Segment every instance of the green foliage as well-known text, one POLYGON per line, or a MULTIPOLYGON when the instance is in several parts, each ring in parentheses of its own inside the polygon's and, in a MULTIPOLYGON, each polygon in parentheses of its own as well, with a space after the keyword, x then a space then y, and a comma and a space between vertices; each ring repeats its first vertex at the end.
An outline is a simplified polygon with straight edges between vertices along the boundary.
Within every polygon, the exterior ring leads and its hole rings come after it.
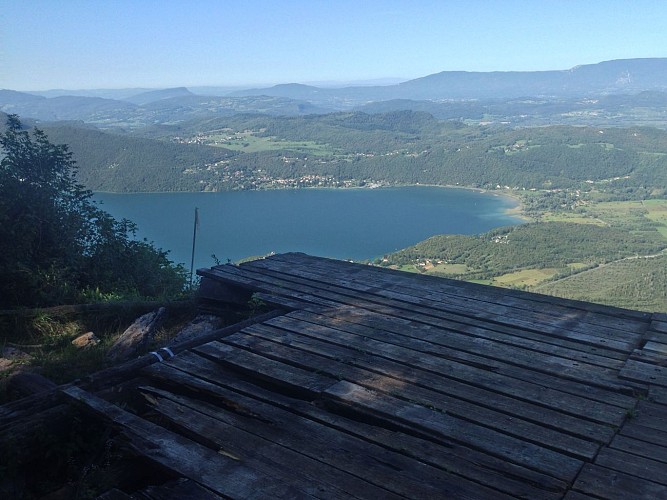
POLYGON ((440 260, 447 263, 464 264, 473 270, 466 278, 489 278, 524 268, 562 268, 573 262, 592 264, 608 262, 635 255, 646 255, 659 252, 667 247, 667 243, 654 228, 648 231, 632 232, 623 229, 587 224, 578 224, 562 222, 533 223, 494 230, 478 236, 446 235, 435 236, 412 247, 400 251, 387 257, 385 264, 405 265, 426 260, 440 260))
POLYGON ((18 117, 11 115, 5 131, 0 137, 3 156, 0 162, 0 303, 6 306, 40 306, 79 301, 88 290, 96 290, 101 293, 115 292, 146 297, 154 297, 177 294, 183 287, 185 274, 183 268, 173 266, 164 253, 145 243, 132 240, 134 225, 128 220, 117 221, 91 201, 91 193, 77 182, 75 164, 66 146, 51 144, 43 131, 36 129, 30 134, 22 128, 18 117))
POLYGON ((667 311, 667 255, 663 254, 655 257, 646 257, 630 258, 609 264, 600 266, 565 278, 541 285, 534 290, 540 293, 600 303, 615 306, 650 311, 667 311))

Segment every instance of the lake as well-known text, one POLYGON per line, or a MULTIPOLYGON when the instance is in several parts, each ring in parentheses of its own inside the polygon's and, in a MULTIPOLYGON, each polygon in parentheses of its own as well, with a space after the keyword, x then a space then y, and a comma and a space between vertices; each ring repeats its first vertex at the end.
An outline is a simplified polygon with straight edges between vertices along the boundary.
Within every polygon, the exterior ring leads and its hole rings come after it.
POLYGON ((216 193, 157 193, 123 194, 96 193, 93 198, 101 203, 101 207, 117 218, 128 218, 138 225, 138 238, 144 238, 169 251, 170 260, 190 265, 194 214, 195 207, 199 208, 200 219, 195 256, 195 267, 209 267, 215 264, 213 255, 222 262, 236 261, 245 257, 296 251, 320 256, 358 260, 369 259, 407 247, 436 234, 476 234, 501 226, 521 223, 520 219, 506 212, 517 204, 510 198, 464 189, 417 186, 373 189, 314 189, 224 192, 216 193))

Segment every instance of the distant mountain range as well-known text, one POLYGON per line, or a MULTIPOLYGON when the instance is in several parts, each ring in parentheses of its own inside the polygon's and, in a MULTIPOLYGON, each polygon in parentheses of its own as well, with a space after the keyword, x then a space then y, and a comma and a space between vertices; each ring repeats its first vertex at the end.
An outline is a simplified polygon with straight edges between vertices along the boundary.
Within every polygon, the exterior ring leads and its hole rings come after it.
POLYGON ((380 86, 348 87, 340 89, 322 88, 296 84, 277 85, 269 88, 238 91, 230 94, 234 96, 265 95, 307 100, 319 104, 347 101, 374 101, 394 99, 429 100, 533 97, 573 97, 625 93, 634 93, 646 90, 667 90, 667 58, 647 58, 606 61, 596 64, 578 66, 568 70, 524 72, 480 72, 446 71, 411 80, 394 85, 380 86))
MULTIPOLYGON (((265 88, 238 90, 222 95, 200 95, 185 87, 155 90, 138 89, 75 91, 69 96, 62 90, 33 93, 0 90, 0 111, 43 121, 79 120, 106 128, 112 127, 132 130, 155 124, 172 124, 192 120, 246 113, 293 116, 347 110, 378 112, 405 109, 426 111, 441 119, 478 120, 489 115, 500 121, 530 125, 553 122, 576 123, 579 116, 597 120, 606 120, 620 114, 627 118, 627 109, 653 108, 652 114, 641 123, 653 124, 667 122, 667 118, 657 114, 657 107, 664 106, 667 87, 667 58, 617 60, 580 66, 567 70, 527 72, 475 72, 447 71, 391 85, 357 86, 334 88, 291 83, 265 88)), ((215 88, 211 87, 197 91, 215 92, 215 88)))

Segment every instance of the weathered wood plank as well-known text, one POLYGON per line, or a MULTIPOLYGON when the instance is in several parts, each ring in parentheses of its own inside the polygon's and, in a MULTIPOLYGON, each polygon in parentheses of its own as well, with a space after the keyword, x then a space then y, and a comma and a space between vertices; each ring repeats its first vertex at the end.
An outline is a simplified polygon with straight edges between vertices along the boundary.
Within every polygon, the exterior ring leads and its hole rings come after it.
POLYGON ((173 480, 161 485, 150 485, 133 494, 133 498, 128 496, 128 500, 181 500, 185 499, 196 500, 211 500, 222 499, 222 497, 211 492, 202 487, 192 480, 184 478, 173 480))
MULTIPOLYGON (((667 427, 659 428, 652 428, 640 424, 642 418, 633 417, 633 419, 621 428, 620 433, 625 436, 667 448, 667 427)), ((657 427, 658 422, 654 423, 654 427, 657 427)))
POLYGON ((256 379, 278 384, 286 390, 294 394, 300 394, 314 399, 324 390, 336 382, 335 378, 322 375, 317 368, 308 369, 297 368, 236 347, 218 342, 212 342, 192 349, 196 352, 204 355, 236 370, 251 376, 256 379))
MULTIPOLYGON (((353 381, 377 391, 382 391, 409 400, 418 402, 424 406, 441 410, 457 417, 469 420, 476 426, 484 426, 511 435, 520 440, 527 440, 545 445, 582 458, 590 459, 597 453, 598 445, 585 439, 569 435, 560 430, 548 428, 528 421, 525 417, 512 414, 505 414, 498 411, 454 398, 439 392, 414 385, 401 378, 388 377, 366 369, 360 369, 339 361, 326 357, 326 351, 315 354, 268 342, 255 342, 252 338, 239 335, 233 339, 227 339, 235 345, 251 347, 253 351, 266 356, 272 356, 293 366, 304 368, 317 369, 333 377, 339 374, 339 378, 353 381)), ((216 348, 210 345, 206 348, 216 348)))
MULTIPOLYGON (((526 350, 543 354, 552 355, 612 369, 619 370, 624 365, 625 356, 623 360, 607 357, 605 352, 595 348, 586 349, 582 350, 582 345, 569 342, 567 347, 546 342, 542 339, 520 337, 488 329, 457 324, 450 324, 438 322, 421 323, 405 320, 401 321, 379 314, 366 311, 362 312, 350 311, 346 308, 327 312, 322 315, 318 315, 317 323, 330 322, 369 326, 373 329, 382 329, 404 336, 426 341, 430 340, 438 344, 438 337, 431 337, 430 334, 440 334, 440 340, 459 340, 470 347, 471 344, 479 349, 495 345, 512 349, 517 348, 521 351, 526 350)), ((295 318, 302 318, 307 321, 311 321, 314 316, 310 311, 295 311, 289 316, 295 318)))
POLYGON ((664 354, 649 349, 649 350, 643 348, 641 349, 635 349, 631 354, 628 359, 639 361, 645 363, 657 365, 665 364, 667 361, 667 356, 664 354))
MULTIPOLYGON (((235 280, 240 273, 245 281, 251 274, 258 290, 279 295, 301 297, 305 294, 327 300, 329 304, 349 305, 409 319, 423 320, 429 317, 456 321, 478 326, 500 328, 504 327, 519 328, 518 323, 526 323, 519 320, 504 324, 495 320, 497 316, 486 318, 471 317, 468 313, 470 309, 464 308, 455 312, 439 310, 431 304, 424 306, 413 302, 405 302, 390 298, 367 294, 349 289, 343 289, 327 284, 315 286, 310 281, 298 278, 273 277, 270 271, 258 273, 231 267, 223 270, 216 270, 220 279, 235 280)), ((594 346, 626 353, 636 348, 640 339, 638 335, 629 339, 617 339, 588 334, 569 329, 547 325, 537 328, 531 324, 522 325, 525 330, 560 338, 569 338, 594 346)))
POLYGON ((306 498, 314 496, 311 492, 301 490, 288 482, 290 478, 262 475, 231 458, 216 452, 147 421, 76 387, 68 387, 62 391, 67 396, 88 410, 110 421, 129 437, 131 445, 142 455, 179 475, 189 478, 223 496, 239 498, 255 495, 277 498, 306 498))
POLYGON ((599 498, 614 500, 641 499, 652 499, 667 498, 667 487, 661 484, 646 480, 614 470, 587 463, 574 484, 573 489, 584 493, 593 495, 599 498))
POLYGON ((624 367, 619 373, 620 378, 638 382, 667 387, 667 367, 660 366, 650 363, 646 363, 633 359, 629 359, 624 367))
MULTIPOLYGON (((571 394, 583 396, 592 400, 604 402, 628 409, 635 404, 635 398, 605 389, 591 386, 584 383, 562 379, 557 376, 536 372, 531 369, 526 370, 455 349, 449 349, 444 357, 450 360, 456 360, 472 366, 478 366, 491 370, 495 373, 503 373, 518 379, 522 379, 571 394)), ((417 323, 376 313, 346 307, 336 311, 322 311, 320 314, 330 317, 329 324, 334 327, 341 328, 347 323, 352 323, 365 327, 353 330, 365 336, 373 337, 373 332, 378 329, 389 332, 439 344, 443 348, 447 348, 447 334, 443 340, 428 338, 428 332, 432 330, 432 326, 417 323)))
POLYGON ((474 310, 498 311, 497 307, 505 307, 504 314, 558 319, 569 318, 570 322, 575 319, 577 324, 587 324, 593 327, 600 326, 607 330, 616 330, 639 333, 645 331, 650 317, 650 313, 640 313, 613 308, 600 308, 606 315, 571 307, 575 305, 586 305, 570 302, 570 307, 561 307, 556 300, 545 303, 535 299, 535 294, 526 294, 522 299, 506 290, 492 287, 471 287, 468 283, 438 278, 422 281, 415 275, 394 275, 381 269, 319 258, 307 257, 283 262, 281 255, 277 257, 249 263, 244 268, 270 270, 314 280, 320 280, 347 286, 361 283, 369 292, 374 286, 379 292, 389 290, 396 291, 405 290, 410 296, 451 303, 461 301, 474 304, 474 310), (623 317, 629 313, 633 318, 623 317), (638 317, 645 321, 637 321, 638 317))
POLYGON ((595 463, 601 466, 661 484, 667 487, 667 465, 666 463, 644 458, 612 448, 603 448, 596 458, 595 463))
POLYGON ((620 425, 626 417, 627 410, 608 405, 604 405, 581 398, 576 398, 553 391, 548 395, 556 399, 548 405, 535 404, 547 399, 545 388, 532 385, 507 377, 490 374, 488 370, 463 365, 391 344, 378 342, 368 338, 357 337, 315 325, 303 325, 285 322, 279 323, 287 332, 259 325, 244 332, 275 342, 282 343, 334 359, 342 359, 354 366, 389 376, 483 406, 513 414, 552 427, 565 429, 573 434, 606 442, 612 437, 613 432, 608 425, 620 425), (602 423, 596 425, 591 420, 602 423))
POLYGON ((573 481, 584 462, 525 441, 518 446, 516 440, 490 429, 472 425, 464 421, 452 417, 446 413, 437 411, 383 394, 373 392, 358 385, 346 381, 342 381, 326 391, 326 395, 331 401, 379 418, 417 430, 421 430, 431 436, 449 440, 463 441, 473 446, 527 467, 536 469, 567 481, 573 481))
POLYGON ((667 405, 667 388, 665 387, 651 386, 649 389, 649 399, 658 403, 665 405, 667 405))
POLYGON ((667 333, 655 330, 650 330, 644 334, 643 338, 648 341, 653 341, 661 343, 667 343, 667 333))
POLYGON ((328 436, 329 440, 323 443, 324 436, 318 435, 308 436, 312 441, 303 441, 303 447, 297 451, 282 444, 279 436, 285 431, 277 426, 287 424, 268 420, 272 417, 264 413, 258 414, 261 409, 253 408, 256 418, 248 418, 247 414, 241 419, 234 419, 234 414, 216 406, 190 400, 149 386, 139 389, 146 394, 153 410, 190 438, 231 458, 255 470, 266 471, 288 478, 293 485, 311 484, 321 498, 398 498, 402 496, 393 493, 390 489, 415 488, 416 495, 424 497, 435 492, 434 487, 422 482, 422 488, 398 477, 395 470, 382 466, 380 460, 374 463, 363 462, 363 471, 376 481, 375 485, 341 470, 333 464, 321 461, 326 455, 332 455, 331 450, 339 451, 338 458, 358 467, 362 461, 360 456, 349 456, 344 443, 337 442, 336 437, 328 436), (303 452, 309 443, 319 438, 321 447, 320 456, 314 459, 303 452), (262 436, 261 427, 268 429, 262 436), (240 426, 243 420, 249 425, 240 426), (255 432, 247 432, 249 428, 255 432), (382 487, 376 485, 379 481, 382 487))
MULTIPOLYGON (((201 358, 193 353, 187 353, 165 363, 149 367, 146 371, 148 375, 164 384, 172 385, 180 390, 188 389, 195 394, 202 394, 215 400, 226 401, 231 396, 228 391, 267 403, 293 414, 299 415, 351 435, 376 444, 495 489, 522 498, 558 498, 566 488, 566 483, 532 470, 454 443, 449 443, 444 447, 430 441, 376 425, 346 418, 309 403, 291 398, 265 389, 235 377, 219 365, 205 358, 201 358)), ((235 411, 242 413, 253 413, 246 406, 234 406, 235 411)))
POLYGON ((643 348, 645 350, 652 351, 659 354, 663 355, 663 360, 667 362, 667 343, 665 343, 654 341, 648 341, 643 348))
MULTIPOLYGON (((188 407, 215 420, 213 425, 228 424, 221 436, 226 447, 233 441, 231 426, 243 430, 247 441, 243 445, 251 454, 253 450, 265 457, 268 453, 269 443, 275 443, 274 448, 279 451, 275 459, 284 463, 291 469, 312 472, 314 482, 326 481, 344 490, 347 494, 366 498, 393 497, 387 490, 399 495, 417 498, 427 498, 436 495, 460 498, 504 497, 504 495, 438 469, 389 450, 355 438, 331 428, 292 414, 284 415, 283 411, 271 406, 237 396, 240 404, 248 408, 262 420, 220 411, 216 406, 168 394, 169 399, 181 402, 188 407)), ((216 428, 213 433, 221 433, 216 428)))
POLYGON ((637 404, 632 423, 635 424, 658 430, 667 430, 667 406, 649 401, 640 401, 637 404))
POLYGON ((663 319, 658 319, 657 317, 651 321, 650 326, 651 330, 662 333, 667 334, 667 322, 663 319))
MULTIPOLYGON (((507 300, 513 302, 517 300, 524 301, 529 309, 543 303, 548 307, 564 307, 570 310, 578 310, 633 320, 639 319, 644 320, 651 317, 650 313, 607 306, 558 297, 553 297, 517 290, 506 289, 438 277, 422 275, 414 275, 410 281, 426 287, 447 290, 453 290, 460 295, 460 288, 465 289, 467 295, 473 296, 480 294, 485 297, 492 296, 497 300, 507 300)), ((337 268, 341 265, 338 260, 315 257, 300 253, 287 253, 273 256, 266 260, 273 261, 286 261, 298 266, 305 266, 309 269, 317 267, 326 270, 328 265, 337 268)), ((406 276, 403 272, 390 269, 356 264, 345 263, 347 274, 361 280, 380 275, 387 279, 393 278, 401 280, 406 276)), ((653 314, 653 318, 661 318, 653 314)))
POLYGON ((590 495, 575 491, 570 490, 567 493, 563 498, 563 500, 596 500, 600 497, 595 497, 590 495))
MULTIPOLYGON (((626 410, 634 405, 634 399, 627 399, 626 409, 617 408, 582 397, 564 394, 539 384, 506 376, 495 372, 495 363, 491 362, 484 364, 480 361, 472 365, 460 361, 457 356, 462 350, 457 348, 455 353, 439 344, 430 343, 439 339, 428 333, 429 329, 412 331, 411 336, 399 335, 383 330, 352 324, 329 317, 302 312, 297 312, 281 318, 268 321, 263 325, 270 325, 344 345, 353 346, 362 351, 371 351, 383 355, 399 353, 389 358, 434 371, 439 374, 484 388, 503 393, 572 413, 576 415, 584 415, 593 420, 617 425, 623 420, 626 410), (297 320, 308 321, 305 326, 297 320)), ((446 342, 450 336, 443 333, 441 341, 446 342)))
POLYGON ((627 436, 619 434, 613 440, 610 445, 610 447, 633 454, 665 463, 666 470, 667 472, 667 447, 635 439, 627 436))

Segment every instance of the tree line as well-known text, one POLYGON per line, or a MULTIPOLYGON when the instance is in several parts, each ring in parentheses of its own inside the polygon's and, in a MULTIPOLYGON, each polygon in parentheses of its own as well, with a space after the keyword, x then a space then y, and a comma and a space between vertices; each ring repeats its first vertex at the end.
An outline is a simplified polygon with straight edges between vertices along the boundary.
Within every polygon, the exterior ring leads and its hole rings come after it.
POLYGON ((76 178, 76 165, 66 145, 54 145, 42 130, 35 128, 30 132, 24 130, 18 117, 10 114, 5 131, 0 136, 1 159, 0 164, 0 301, 1 307, 31 307, 80 302, 102 297, 151 297, 174 296, 182 291, 185 283, 185 270, 171 262, 166 252, 147 242, 134 240, 135 225, 129 219, 117 220, 97 206, 91 199, 92 194, 76 178))

